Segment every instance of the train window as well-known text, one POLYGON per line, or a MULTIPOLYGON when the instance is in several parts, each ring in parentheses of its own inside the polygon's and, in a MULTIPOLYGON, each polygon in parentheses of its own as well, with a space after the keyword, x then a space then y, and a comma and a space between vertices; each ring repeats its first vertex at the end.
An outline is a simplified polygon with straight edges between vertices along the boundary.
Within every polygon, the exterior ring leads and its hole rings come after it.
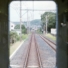
POLYGON ((9 23, 13 25, 12 29, 11 27, 9 32, 10 36, 9 34, 10 38, 10 42, 11 40, 9 47, 10 45, 10 67, 13 68, 18 68, 16 67, 22 68, 27 67, 36 68, 34 67, 39 68, 55 68, 56 64, 56 33, 57 35, 56 28, 56 15, 57 10, 55 2, 51 1, 12 1, 9 6, 9 14, 10 18, 9 19, 9 23), (10 30, 13 29, 13 31, 10 30))

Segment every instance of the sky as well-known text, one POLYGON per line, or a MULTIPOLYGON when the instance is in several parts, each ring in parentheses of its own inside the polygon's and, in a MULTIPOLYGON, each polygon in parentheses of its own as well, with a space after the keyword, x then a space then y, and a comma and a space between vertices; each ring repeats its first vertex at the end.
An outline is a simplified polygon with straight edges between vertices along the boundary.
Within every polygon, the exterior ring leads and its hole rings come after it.
MULTIPOLYGON (((54 11, 52 12, 56 11, 56 6, 55 2, 51 1, 22 1, 21 4, 21 20, 24 21, 28 21, 26 20, 30 21, 36 19, 41 19, 41 14, 42 14, 47 11, 54 11), (28 19, 27 17, 28 15, 28 19), (25 9, 25 10, 24 11, 24 9, 25 9), (28 11, 27 12, 27 10, 28 10, 28 11), (33 10, 34 10, 34 11, 33 12, 33 10)), ((14 22, 20 22, 20 1, 12 1, 9 5, 9 21, 14 22)))

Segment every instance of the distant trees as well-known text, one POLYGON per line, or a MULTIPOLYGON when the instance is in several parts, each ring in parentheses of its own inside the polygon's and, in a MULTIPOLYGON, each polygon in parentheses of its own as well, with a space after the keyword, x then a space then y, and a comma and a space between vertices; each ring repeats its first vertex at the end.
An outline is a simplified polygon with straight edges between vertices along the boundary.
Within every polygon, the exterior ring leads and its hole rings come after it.
POLYGON ((17 24, 14 29, 20 29, 20 25, 18 24, 17 24))
MULTIPOLYGON (((26 34, 27 32, 27 27, 26 29, 24 25, 21 25, 21 30, 22 34, 26 34)), ((18 24, 17 24, 14 29, 20 29, 20 25, 18 24)))
POLYGON ((42 28, 45 30, 46 22, 46 15, 47 17, 48 23, 47 24, 48 32, 49 30, 49 33, 51 28, 55 28, 56 26, 56 13, 50 12, 45 12, 45 13, 41 15, 42 28))
POLYGON ((24 25, 21 26, 22 32, 23 34, 27 34, 27 27, 26 29, 24 25))

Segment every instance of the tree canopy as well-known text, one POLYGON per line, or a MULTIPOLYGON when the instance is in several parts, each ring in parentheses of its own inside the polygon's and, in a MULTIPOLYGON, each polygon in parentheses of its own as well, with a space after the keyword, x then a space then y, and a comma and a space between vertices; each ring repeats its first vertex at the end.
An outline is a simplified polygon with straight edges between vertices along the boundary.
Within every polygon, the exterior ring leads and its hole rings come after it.
POLYGON ((42 27, 43 27, 45 27, 42 29, 46 30, 44 29, 45 28, 46 22, 46 15, 47 17, 48 23, 47 24, 48 32, 49 30, 49 33, 51 28, 55 28, 56 26, 56 13, 50 12, 45 12, 45 13, 41 15, 42 27))
MULTIPOLYGON (((24 34, 28 33, 27 32, 27 27, 26 29, 24 25, 21 25, 21 32, 24 34)), ((20 29, 20 25, 18 24, 17 24, 14 29, 20 29)))
POLYGON ((20 24, 17 24, 14 29, 20 29, 20 24))
POLYGON ((21 26, 22 32, 22 33, 26 34, 27 32, 27 30, 24 25, 21 26))
POLYGON ((10 31, 10 35, 9 33, 11 43, 13 43, 19 39, 17 38, 19 38, 17 33, 14 31, 10 31))

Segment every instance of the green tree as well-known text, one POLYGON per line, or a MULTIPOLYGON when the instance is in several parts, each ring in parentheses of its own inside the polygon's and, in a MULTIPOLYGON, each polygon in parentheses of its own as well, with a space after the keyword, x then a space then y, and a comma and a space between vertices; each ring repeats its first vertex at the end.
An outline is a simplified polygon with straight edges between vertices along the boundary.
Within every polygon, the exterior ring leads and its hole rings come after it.
POLYGON ((45 13, 41 15, 42 27, 45 31, 46 19, 46 15, 48 20, 48 21, 47 25, 49 26, 47 26, 49 33, 51 28, 55 28, 56 26, 55 27, 56 23, 56 16, 55 18, 56 14, 57 13, 49 12, 45 12, 45 13))
POLYGON ((23 24, 21 27, 23 35, 24 34, 28 33, 27 32, 27 30, 23 24))
POLYGON ((10 42, 13 43, 18 40, 18 36, 16 32, 14 31, 10 31, 10 42))
POLYGON ((20 24, 17 24, 14 29, 20 29, 20 24))
MULTIPOLYGON (((23 34, 26 34, 27 32, 27 30, 24 25, 21 25, 21 29, 23 30, 21 30, 23 34)), ((17 24, 14 29, 20 29, 20 25, 18 24, 17 24)))

